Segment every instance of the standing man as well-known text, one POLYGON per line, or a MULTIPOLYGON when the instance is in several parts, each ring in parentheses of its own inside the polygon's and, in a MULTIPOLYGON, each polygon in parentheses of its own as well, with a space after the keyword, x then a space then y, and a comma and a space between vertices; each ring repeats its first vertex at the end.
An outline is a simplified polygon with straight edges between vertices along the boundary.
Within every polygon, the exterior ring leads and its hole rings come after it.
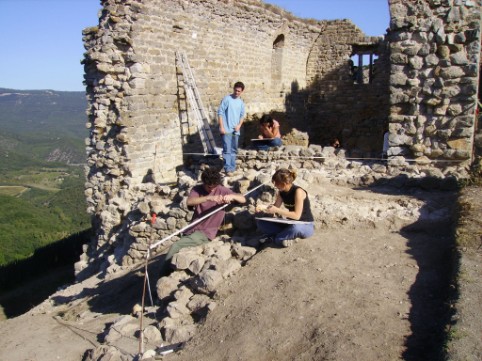
POLYGON ((238 150, 238 144, 241 127, 244 121, 245 113, 245 107, 244 103, 240 97, 245 87, 242 82, 235 82, 233 89, 233 93, 224 97, 219 107, 218 112, 219 131, 222 137, 223 145, 223 150, 224 168, 226 175, 231 176, 236 168, 236 158, 238 150))

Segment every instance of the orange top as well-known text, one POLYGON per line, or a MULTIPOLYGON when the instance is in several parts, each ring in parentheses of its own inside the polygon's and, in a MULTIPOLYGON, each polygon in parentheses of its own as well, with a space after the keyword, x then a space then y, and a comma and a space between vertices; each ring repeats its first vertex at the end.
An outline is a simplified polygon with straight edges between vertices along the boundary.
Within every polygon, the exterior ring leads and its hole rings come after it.
POLYGON ((279 131, 280 126, 278 121, 273 119, 273 126, 271 127, 270 128, 268 123, 263 124, 260 128, 261 134, 263 138, 281 138, 280 129, 279 131))

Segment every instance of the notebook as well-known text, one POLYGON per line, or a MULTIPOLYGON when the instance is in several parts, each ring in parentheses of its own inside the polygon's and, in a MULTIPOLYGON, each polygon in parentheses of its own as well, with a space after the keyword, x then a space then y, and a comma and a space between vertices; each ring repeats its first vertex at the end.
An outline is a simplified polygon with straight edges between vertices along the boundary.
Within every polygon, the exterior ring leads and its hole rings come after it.
POLYGON ((311 224, 311 222, 298 221, 294 220, 280 218, 268 217, 256 217, 257 220, 261 220, 266 221, 278 223, 289 224, 311 224))

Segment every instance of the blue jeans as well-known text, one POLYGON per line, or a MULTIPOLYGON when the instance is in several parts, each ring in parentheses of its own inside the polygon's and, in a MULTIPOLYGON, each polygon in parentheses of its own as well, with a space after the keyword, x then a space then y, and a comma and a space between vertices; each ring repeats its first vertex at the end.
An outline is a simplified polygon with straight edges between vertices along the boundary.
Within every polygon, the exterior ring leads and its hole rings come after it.
POLYGON ((235 171, 236 167, 236 158, 238 150, 238 146, 239 134, 231 133, 227 133, 222 135, 223 147, 223 153, 222 153, 224 161, 224 168, 226 172, 231 172, 235 171))
POLYGON ((278 147, 282 145, 282 141, 281 138, 275 138, 271 140, 267 140, 266 142, 259 142, 262 144, 255 144, 255 148, 258 150, 269 150, 269 148, 274 147, 278 147))
POLYGON ((258 230, 267 236, 272 237, 275 244, 280 244, 284 240, 288 239, 303 238, 307 238, 313 235, 314 231, 314 223, 302 224, 286 224, 271 222, 270 221, 256 220, 257 224, 258 230))

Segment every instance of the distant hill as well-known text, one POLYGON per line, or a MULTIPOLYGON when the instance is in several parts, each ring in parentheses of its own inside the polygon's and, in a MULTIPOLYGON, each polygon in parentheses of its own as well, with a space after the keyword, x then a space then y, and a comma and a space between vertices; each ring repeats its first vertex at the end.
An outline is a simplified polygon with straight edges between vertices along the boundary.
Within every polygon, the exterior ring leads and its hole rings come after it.
POLYGON ((20 90, 0 88, 0 170, 18 168, 27 164, 37 165, 47 162, 58 162, 68 164, 77 164, 85 162, 85 148, 83 140, 89 134, 85 127, 86 119, 85 111, 87 107, 85 92, 70 92, 46 90, 20 90))
POLYGON ((85 127, 87 102, 85 92, 66 92, 46 90, 19 90, 0 88, 0 265, 27 258, 38 248, 59 240, 90 227, 90 218, 86 213, 86 206, 83 186, 85 179, 82 165, 86 163, 84 139, 88 136, 88 131, 85 127))
POLYGON ((86 117, 85 112, 87 105, 85 92, 70 92, 46 90, 19 90, 0 88, 0 128, 15 133, 26 134, 40 132, 44 133, 48 132, 61 133, 75 137, 85 136, 87 132, 85 127, 86 117))

